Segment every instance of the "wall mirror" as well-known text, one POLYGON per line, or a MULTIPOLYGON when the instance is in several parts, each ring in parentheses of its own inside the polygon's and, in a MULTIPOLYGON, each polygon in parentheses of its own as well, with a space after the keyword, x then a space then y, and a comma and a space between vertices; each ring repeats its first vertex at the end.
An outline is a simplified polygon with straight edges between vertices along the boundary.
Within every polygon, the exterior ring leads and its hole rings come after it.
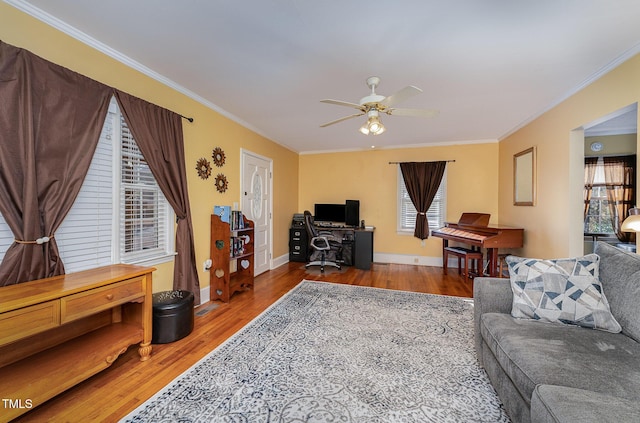
POLYGON ((514 205, 519 206, 534 206, 536 193, 536 151, 534 146, 514 155, 514 205))

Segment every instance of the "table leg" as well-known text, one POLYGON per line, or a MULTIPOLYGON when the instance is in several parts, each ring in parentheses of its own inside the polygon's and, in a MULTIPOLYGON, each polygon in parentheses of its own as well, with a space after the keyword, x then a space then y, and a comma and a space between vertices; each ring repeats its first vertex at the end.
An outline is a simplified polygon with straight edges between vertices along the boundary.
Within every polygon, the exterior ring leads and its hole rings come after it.
POLYGON ((498 273, 498 253, 496 248, 489 248, 488 250, 487 248, 487 253, 489 265, 489 275, 492 277, 497 277, 498 273))

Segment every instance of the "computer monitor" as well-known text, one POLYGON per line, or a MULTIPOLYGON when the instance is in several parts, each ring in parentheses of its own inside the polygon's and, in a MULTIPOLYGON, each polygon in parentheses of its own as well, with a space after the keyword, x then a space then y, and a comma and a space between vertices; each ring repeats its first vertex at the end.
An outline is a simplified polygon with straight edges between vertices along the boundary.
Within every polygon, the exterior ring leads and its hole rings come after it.
POLYGON ((320 204, 316 203, 314 207, 314 221, 321 222, 334 222, 343 223, 345 222, 346 208, 345 204, 320 204))

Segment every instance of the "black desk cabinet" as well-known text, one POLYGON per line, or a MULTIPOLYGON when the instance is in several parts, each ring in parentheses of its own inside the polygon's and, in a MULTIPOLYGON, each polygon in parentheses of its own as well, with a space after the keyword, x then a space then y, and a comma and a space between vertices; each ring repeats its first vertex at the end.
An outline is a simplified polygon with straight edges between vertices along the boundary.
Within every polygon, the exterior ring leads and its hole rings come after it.
POLYGON ((306 262, 308 255, 308 245, 309 241, 305 226, 298 226, 290 228, 289 245, 289 261, 294 262, 306 262))
MULTIPOLYGON (((335 236, 343 237, 343 264, 348 266, 355 265, 357 269, 369 270, 373 261, 373 230, 365 230, 352 228, 348 229, 344 228, 336 228, 331 231, 335 232, 335 236)), ((309 240, 305 226, 296 226, 290 228, 289 245, 289 261, 294 262, 306 262, 309 254, 308 248, 309 240)), ((327 228, 322 228, 322 230, 327 230, 327 228)))
POLYGON ((355 267, 359 269, 369 270, 373 261, 373 230, 356 230, 355 233, 354 257, 355 267))

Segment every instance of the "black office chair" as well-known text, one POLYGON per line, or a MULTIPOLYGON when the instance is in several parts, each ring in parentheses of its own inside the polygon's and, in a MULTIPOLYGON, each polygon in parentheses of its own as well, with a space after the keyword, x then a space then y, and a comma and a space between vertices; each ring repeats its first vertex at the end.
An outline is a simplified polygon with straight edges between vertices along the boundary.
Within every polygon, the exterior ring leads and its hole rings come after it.
POLYGON ((312 266, 319 266, 322 273, 326 265, 342 269, 338 259, 341 248, 341 242, 329 232, 320 232, 315 229, 312 214, 307 209, 304 213, 305 224, 309 239, 309 244, 313 251, 305 268, 312 266))

